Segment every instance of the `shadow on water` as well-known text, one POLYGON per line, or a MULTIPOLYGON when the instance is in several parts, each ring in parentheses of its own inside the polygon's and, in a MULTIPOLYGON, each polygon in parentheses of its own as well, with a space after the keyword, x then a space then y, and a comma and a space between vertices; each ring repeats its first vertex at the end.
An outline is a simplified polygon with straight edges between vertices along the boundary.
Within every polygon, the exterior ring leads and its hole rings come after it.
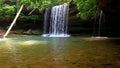
POLYGON ((111 40, 111 41, 120 46, 120 38, 114 38, 112 39, 111 40))

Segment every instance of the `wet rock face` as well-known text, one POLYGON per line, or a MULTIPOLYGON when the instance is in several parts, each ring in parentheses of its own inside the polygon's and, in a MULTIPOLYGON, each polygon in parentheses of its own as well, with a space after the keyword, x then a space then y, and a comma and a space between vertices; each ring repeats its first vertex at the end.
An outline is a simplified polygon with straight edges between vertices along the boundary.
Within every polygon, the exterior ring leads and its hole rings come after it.
POLYGON ((120 17, 120 0, 97 0, 98 5, 100 8, 101 9, 102 9, 105 14, 106 24, 105 23, 106 27, 106 30, 107 36, 114 37, 120 37, 120 30, 119 32, 120 26, 120 22, 119 24, 120 20, 119 21, 120 17))

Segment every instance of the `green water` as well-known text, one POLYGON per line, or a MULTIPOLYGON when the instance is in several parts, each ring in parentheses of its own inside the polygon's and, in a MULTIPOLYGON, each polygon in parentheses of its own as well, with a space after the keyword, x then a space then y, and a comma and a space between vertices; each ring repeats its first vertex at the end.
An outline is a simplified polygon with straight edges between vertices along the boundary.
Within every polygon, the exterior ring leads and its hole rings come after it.
POLYGON ((0 68, 120 68, 120 48, 119 39, 107 38, 103 39, 87 38, 76 37, 62 38, 56 38, 38 37, 27 37, 25 38, 8 38, 4 40, 0 40, 0 68))

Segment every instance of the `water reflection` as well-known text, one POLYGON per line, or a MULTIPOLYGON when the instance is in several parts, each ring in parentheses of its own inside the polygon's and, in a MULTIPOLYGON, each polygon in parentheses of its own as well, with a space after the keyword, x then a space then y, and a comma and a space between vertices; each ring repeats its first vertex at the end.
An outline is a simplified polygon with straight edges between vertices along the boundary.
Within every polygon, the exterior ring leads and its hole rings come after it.
POLYGON ((65 55, 66 45, 65 45, 67 42, 66 38, 51 38, 51 42, 50 40, 52 46, 52 50, 51 50, 53 62, 54 65, 53 68, 61 67, 64 63, 65 65, 65 62, 63 62, 64 58, 65 58, 64 53, 65 55))
MULTIPOLYGON (((59 53, 61 56, 63 52, 61 52, 65 49, 61 48, 66 45, 65 44, 65 39, 61 38, 52 38, 51 41, 52 49, 52 53, 57 56, 59 56, 59 53)), ((64 47, 64 48, 65 48, 66 47, 64 47)))

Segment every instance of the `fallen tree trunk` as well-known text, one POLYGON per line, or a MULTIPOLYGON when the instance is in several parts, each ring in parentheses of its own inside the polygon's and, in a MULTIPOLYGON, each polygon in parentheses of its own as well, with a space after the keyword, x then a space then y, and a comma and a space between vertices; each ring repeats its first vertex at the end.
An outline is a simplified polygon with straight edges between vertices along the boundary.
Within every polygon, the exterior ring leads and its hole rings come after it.
POLYGON ((16 21, 18 18, 22 10, 24 5, 22 4, 21 6, 14 19, 7 31, 4 35, 3 38, 7 38, 6 37, 9 33, 12 28, 16 22, 16 21))

